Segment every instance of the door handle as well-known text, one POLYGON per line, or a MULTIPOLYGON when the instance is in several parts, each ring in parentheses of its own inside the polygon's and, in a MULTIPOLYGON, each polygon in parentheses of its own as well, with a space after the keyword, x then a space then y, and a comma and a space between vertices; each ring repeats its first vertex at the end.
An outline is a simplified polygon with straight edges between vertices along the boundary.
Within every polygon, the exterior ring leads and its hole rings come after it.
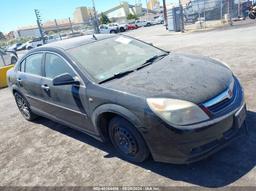
POLYGON ((49 91, 50 89, 48 85, 44 84, 45 85, 41 85, 41 88, 45 90, 45 91, 49 91))

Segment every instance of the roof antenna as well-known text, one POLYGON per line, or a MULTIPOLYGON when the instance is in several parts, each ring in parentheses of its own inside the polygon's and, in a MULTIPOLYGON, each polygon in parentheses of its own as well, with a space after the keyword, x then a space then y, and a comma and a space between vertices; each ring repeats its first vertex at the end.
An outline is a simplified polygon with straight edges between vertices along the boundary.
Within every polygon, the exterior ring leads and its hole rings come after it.
POLYGON ((93 34, 93 38, 96 40, 98 40, 95 35, 96 34, 93 34))

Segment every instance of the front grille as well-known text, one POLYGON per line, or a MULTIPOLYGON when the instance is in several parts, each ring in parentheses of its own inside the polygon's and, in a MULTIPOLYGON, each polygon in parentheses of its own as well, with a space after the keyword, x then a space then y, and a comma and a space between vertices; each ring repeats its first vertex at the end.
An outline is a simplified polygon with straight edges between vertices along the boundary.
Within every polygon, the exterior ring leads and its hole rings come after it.
MULTIPOLYGON (((224 115, 236 109, 240 106, 241 106, 243 99, 243 94, 242 89, 237 79, 236 78, 234 83, 233 90, 233 94, 231 98, 226 98, 217 103, 216 103, 213 105, 205 107, 216 117, 219 116, 224 115)), ((205 103, 212 101, 210 100, 205 103)), ((225 91, 227 91, 226 89, 225 91)))
POLYGON ((208 107, 209 111, 213 112, 211 113, 216 113, 224 109, 230 105, 231 103, 232 105, 232 103, 236 97, 237 93, 237 88, 235 84, 233 90, 233 95, 230 99, 228 98, 227 98, 216 104, 212 106, 208 107))

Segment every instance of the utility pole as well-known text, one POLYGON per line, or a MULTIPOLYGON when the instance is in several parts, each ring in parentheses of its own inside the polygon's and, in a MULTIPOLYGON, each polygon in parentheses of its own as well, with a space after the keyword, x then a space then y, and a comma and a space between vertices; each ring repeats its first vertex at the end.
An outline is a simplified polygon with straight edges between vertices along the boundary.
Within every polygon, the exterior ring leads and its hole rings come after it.
POLYGON ((181 32, 184 33, 184 21, 183 8, 181 1, 182 0, 179 0, 180 13, 181 25, 181 32))
POLYGON ((61 41, 62 39, 60 32, 60 29, 57 23, 57 20, 55 18, 54 22, 55 20, 55 25, 58 31, 59 37, 61 41))
POLYGON ((45 43, 44 33, 42 27, 42 22, 39 10, 38 9, 34 9, 34 10, 36 17, 37 21, 36 19, 38 27, 40 34, 40 35, 42 39, 44 45, 45 43))
POLYGON ((99 30, 98 20, 95 6, 95 2, 96 1, 92 0, 93 7, 94 17, 93 21, 95 33, 97 34, 100 33, 99 30))
POLYGON ((166 27, 166 31, 167 29, 167 21, 168 23, 167 18, 167 13, 166 2, 167 1, 163 0, 163 10, 164 16, 164 20, 166 27))
POLYGON ((72 24, 70 17, 68 18, 69 22, 71 31, 73 34, 74 32, 72 24))

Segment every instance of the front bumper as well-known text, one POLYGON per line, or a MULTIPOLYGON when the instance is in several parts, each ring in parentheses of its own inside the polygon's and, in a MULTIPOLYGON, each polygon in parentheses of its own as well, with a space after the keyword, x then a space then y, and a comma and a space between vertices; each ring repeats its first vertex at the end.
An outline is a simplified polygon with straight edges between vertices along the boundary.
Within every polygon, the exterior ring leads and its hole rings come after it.
POLYGON ((150 127, 148 131, 144 134, 144 138, 145 138, 154 160, 156 161, 163 162, 178 164, 187 164, 195 162, 200 160, 206 158, 226 146, 233 141, 241 136, 245 135, 245 127, 246 107, 244 103, 243 105, 230 115, 214 124, 194 130, 185 130, 187 131, 178 130, 164 123, 160 120, 155 118, 149 121, 148 122, 150 127))

